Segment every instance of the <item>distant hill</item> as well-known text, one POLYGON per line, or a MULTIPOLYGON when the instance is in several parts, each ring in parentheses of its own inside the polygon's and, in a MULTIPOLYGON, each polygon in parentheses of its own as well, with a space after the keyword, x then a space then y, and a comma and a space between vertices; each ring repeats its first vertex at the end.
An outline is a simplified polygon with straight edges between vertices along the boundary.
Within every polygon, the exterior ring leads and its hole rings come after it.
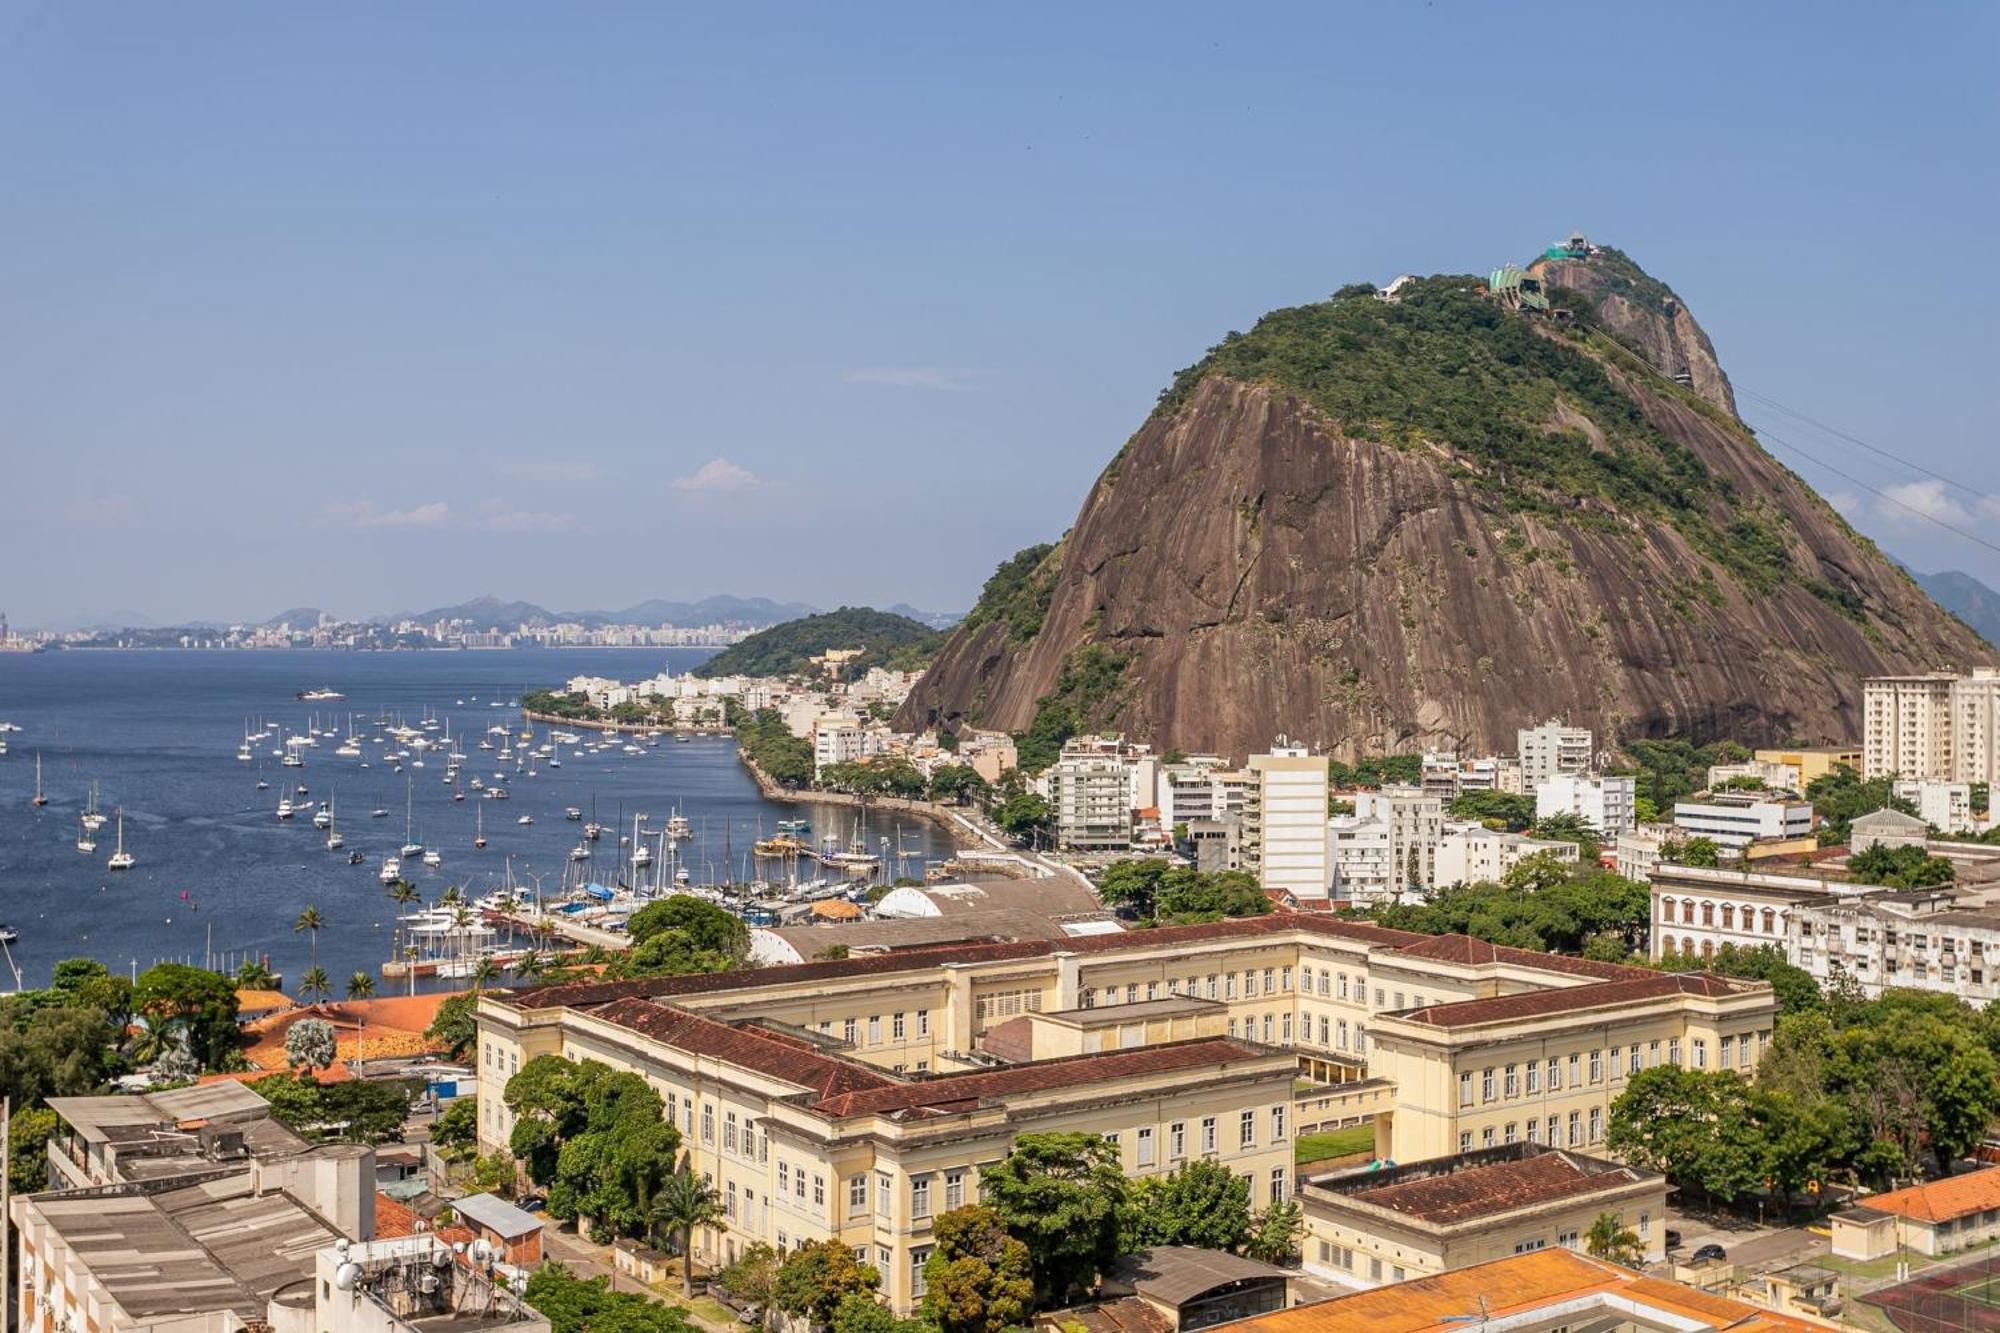
POLYGON ((284 623, 296 627, 316 625, 323 612, 319 608, 309 607, 295 607, 278 613, 261 623, 263 628, 272 628, 284 623))
POLYGON ((490 629, 510 629, 523 624, 553 624, 565 618, 537 605, 523 601, 504 601, 489 593, 457 605, 378 618, 384 620, 408 619, 423 622, 462 620, 490 629))
POLYGON ((604 623, 691 626, 731 623, 763 627, 816 614, 819 608, 796 602, 780 603, 763 597, 745 598, 717 594, 691 603, 651 599, 619 611, 578 613, 574 618, 597 617, 604 623))
POLYGON ((757 632, 695 667, 695 674, 706 677, 734 675, 777 676, 810 671, 810 659, 833 649, 862 648, 864 654, 850 666, 850 675, 877 666, 913 670, 927 664, 942 641, 942 634, 921 622, 902 615, 865 608, 846 608, 796 619, 757 632))
POLYGON ((1991 644, 2000 645, 2000 593, 1969 574, 1958 571, 1942 571, 1932 574, 1912 572, 1912 578, 1939 604, 1963 621, 1991 644))
POLYGON ((938 630, 949 629, 965 617, 963 612, 942 612, 921 610, 904 603, 897 603, 885 609, 891 614, 900 615, 919 622, 938 630))

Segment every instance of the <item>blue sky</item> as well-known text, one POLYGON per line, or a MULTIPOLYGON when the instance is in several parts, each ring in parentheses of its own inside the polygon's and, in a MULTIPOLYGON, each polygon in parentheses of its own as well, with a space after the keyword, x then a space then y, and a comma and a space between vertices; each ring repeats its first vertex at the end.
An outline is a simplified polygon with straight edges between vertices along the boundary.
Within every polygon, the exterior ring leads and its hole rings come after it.
MULTIPOLYGON (((0 3, 0 609, 21 623, 134 609, 159 619, 259 617, 302 603, 353 615, 443 603, 487 591, 573 608, 717 593, 963 608, 1000 558, 1069 525, 1088 486, 1176 369, 1265 310, 1401 271, 1480 271, 1577 227, 1622 247, 1687 298, 1737 382, 1957 482, 1957 487, 1762 414, 1783 436, 1918 509, 2000 541, 2000 465, 1992 421, 2000 8, 1932 5, 1896 18, 1847 6, 1057 5, 96 5, 0 3)), ((1779 450, 1898 555, 2000 582, 2000 558, 1779 450)))

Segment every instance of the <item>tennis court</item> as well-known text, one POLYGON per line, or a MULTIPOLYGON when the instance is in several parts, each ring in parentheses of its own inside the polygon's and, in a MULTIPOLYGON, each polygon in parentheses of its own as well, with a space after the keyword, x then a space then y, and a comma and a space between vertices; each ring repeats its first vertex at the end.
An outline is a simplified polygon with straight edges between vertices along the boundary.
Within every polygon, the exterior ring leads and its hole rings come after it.
POLYGON ((1948 1330, 2000 1330, 2000 1254, 1960 1265, 1931 1270, 1908 1282, 1866 1294, 1860 1299, 1878 1308, 1904 1333, 1944 1333, 1948 1330))

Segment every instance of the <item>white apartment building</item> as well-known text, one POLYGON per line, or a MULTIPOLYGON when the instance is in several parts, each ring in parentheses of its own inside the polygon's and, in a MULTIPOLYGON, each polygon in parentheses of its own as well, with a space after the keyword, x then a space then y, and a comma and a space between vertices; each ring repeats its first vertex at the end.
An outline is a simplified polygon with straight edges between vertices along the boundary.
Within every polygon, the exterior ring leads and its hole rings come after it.
POLYGON ((1059 847, 1075 851, 1129 851, 1132 839, 1133 799, 1133 765, 1123 745, 1114 738, 1078 737, 1065 745, 1058 760, 1048 771, 1048 788, 1059 847))
POLYGON ((1444 830, 1444 802, 1437 796, 1410 784, 1388 784, 1376 791, 1358 793, 1354 800, 1356 816, 1382 819, 1390 828, 1394 878, 1397 887, 1433 887, 1436 883, 1436 851, 1444 830))
POLYGON ((1945 834, 1975 832, 1978 826, 1971 808, 1971 784, 1966 782, 1902 781, 1894 784, 1892 789, 1895 795, 1914 804, 1920 819, 1945 834))
POLYGON ((1659 862, 1662 847, 1675 836, 1670 826, 1646 825, 1618 837, 1613 847, 1615 871, 1623 878, 1646 882, 1659 862))
POLYGON ((1310 754, 1304 747, 1290 745, 1282 737, 1268 754, 1251 755, 1247 765, 1252 777, 1253 799, 1245 813, 1246 860, 1266 890, 1285 890, 1304 898, 1325 897, 1330 879, 1327 855, 1328 766, 1325 757, 1310 754))
POLYGON ((1804 906, 1831 900, 1837 893, 1866 891, 1808 874, 1778 874, 1660 864, 1651 875, 1652 903, 1651 956, 1657 959, 1671 954, 1711 956, 1727 943, 1742 948, 1777 947, 1791 959, 1794 915, 1804 906))
POLYGON ((1674 827, 1687 837, 1706 837, 1726 848, 1743 848, 1756 841, 1810 836, 1815 825, 1811 803, 1752 791, 1714 793, 1702 798, 1676 802, 1673 815, 1674 827))
POLYGON ((1489 829, 1477 824, 1453 824, 1438 842, 1435 861, 1436 883, 1439 887, 1497 881, 1523 858, 1542 853, 1552 853, 1557 860, 1573 864, 1579 860, 1580 847, 1574 842, 1533 838, 1523 834, 1489 829))
POLYGON ((1162 823, 1169 828, 1195 820, 1215 820, 1227 813, 1240 813, 1248 781, 1235 785, 1237 800, 1233 809, 1228 807, 1229 786, 1217 778, 1228 770, 1227 760, 1215 755, 1194 755, 1174 763, 1162 763, 1158 770, 1154 803, 1160 811, 1162 823))
POLYGON ((1536 786, 1537 820, 1563 814, 1575 815, 1609 840, 1636 827, 1636 779, 1631 777, 1588 777, 1571 775, 1553 778, 1536 786))
POLYGON ((1981 1008, 1993 1001, 2000 986, 2000 915, 1990 910, 1953 910, 1954 894, 1939 890, 1902 892, 1877 890, 1804 904, 1795 912, 1788 958, 1823 984, 1839 974, 1852 979, 1871 998, 1890 988, 1917 989, 1952 995, 1981 1008))
POLYGON ((1914 780, 1950 780, 1954 775, 1952 738, 1953 690, 1959 678, 1947 671, 1913 675, 1868 678, 1864 683, 1864 777, 1871 779, 1892 775, 1914 780))
POLYGON ((862 761, 872 756, 879 748, 876 739, 852 713, 822 713, 813 721, 812 730, 816 777, 831 765, 862 761))
POLYGON ((1395 858, 1393 832, 1387 819, 1346 814, 1326 820, 1327 857, 1330 871, 1329 897, 1365 907, 1392 900, 1402 885, 1395 858))
POLYGON ((1951 742, 1954 759, 1952 777, 1957 782, 1982 782, 2000 786, 2000 668, 1977 668, 1953 685, 1951 705, 1951 742))
POLYGON ((1518 758, 1502 756, 1483 756, 1463 759, 1459 762, 1458 789, 1460 793, 1475 791, 1493 791, 1518 795, 1527 793, 1522 764, 1518 758))
POLYGON ((1555 718, 1536 727, 1517 731, 1517 747, 1525 790, 1538 790, 1541 785, 1559 777, 1585 775, 1592 769, 1594 750, 1594 737, 1590 729, 1568 726, 1555 718))
POLYGON ((1753 759, 1745 762, 1710 766, 1707 776, 1707 786, 1712 790, 1730 781, 1747 780, 1761 784, 1768 789, 1796 789, 1797 779, 1796 772, 1790 765, 1753 759))

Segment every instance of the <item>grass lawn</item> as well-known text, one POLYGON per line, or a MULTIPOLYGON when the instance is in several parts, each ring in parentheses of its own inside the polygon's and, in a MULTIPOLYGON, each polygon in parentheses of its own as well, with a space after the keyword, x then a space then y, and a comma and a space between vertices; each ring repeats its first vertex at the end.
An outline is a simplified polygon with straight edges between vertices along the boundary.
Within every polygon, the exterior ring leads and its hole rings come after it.
POLYGON ((1303 1135, 1295 1142, 1296 1162, 1303 1163, 1359 1153, 1372 1153, 1374 1149, 1374 1127, 1369 1123, 1332 1131, 1303 1135))

